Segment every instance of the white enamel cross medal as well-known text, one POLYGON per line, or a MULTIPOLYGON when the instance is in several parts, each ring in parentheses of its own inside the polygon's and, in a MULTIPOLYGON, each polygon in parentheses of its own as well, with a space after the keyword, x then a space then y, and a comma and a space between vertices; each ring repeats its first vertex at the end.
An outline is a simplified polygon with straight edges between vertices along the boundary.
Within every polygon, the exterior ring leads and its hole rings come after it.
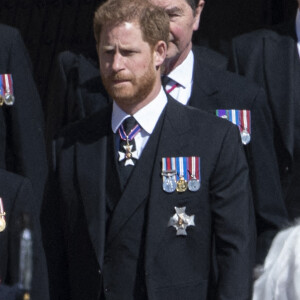
POLYGON ((119 161, 121 161, 125 159, 125 163, 124 164, 125 166, 130 165, 134 165, 134 163, 133 159, 138 159, 137 151, 132 151, 133 145, 130 145, 128 140, 127 139, 127 144, 123 146, 125 152, 121 152, 121 151, 118 152, 119 156, 119 161))

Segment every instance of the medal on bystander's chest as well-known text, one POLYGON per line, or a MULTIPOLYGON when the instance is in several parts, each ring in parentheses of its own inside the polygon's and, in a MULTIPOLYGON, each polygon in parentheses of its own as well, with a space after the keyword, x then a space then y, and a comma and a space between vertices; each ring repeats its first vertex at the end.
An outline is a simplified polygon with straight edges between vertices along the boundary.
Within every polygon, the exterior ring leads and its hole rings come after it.
POLYGON ((6 222, 5 218, 6 212, 5 214, 3 203, 2 198, 0 198, 0 232, 4 231, 6 227, 6 222))
POLYGON ((219 117, 226 119, 239 127, 241 138, 242 144, 245 145, 249 144, 251 140, 251 111, 249 110, 241 110, 231 109, 227 110, 221 109, 217 109, 215 114, 219 117))
POLYGON ((10 74, 1 74, 0 77, 0 105, 3 105, 4 103, 9 106, 11 106, 14 104, 15 100, 13 88, 13 84, 12 75, 10 74))
POLYGON ((249 131, 248 133, 247 130, 243 130, 241 133, 241 139, 243 144, 246 145, 250 142, 251 138, 250 137, 249 131))

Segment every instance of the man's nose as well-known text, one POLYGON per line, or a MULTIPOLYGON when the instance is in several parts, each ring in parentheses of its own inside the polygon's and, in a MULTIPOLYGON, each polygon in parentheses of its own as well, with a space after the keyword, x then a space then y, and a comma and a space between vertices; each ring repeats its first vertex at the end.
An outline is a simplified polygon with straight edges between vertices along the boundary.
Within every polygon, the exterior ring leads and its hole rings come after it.
POLYGON ((124 59, 120 53, 115 53, 114 57, 113 58, 112 67, 113 71, 117 72, 123 69, 124 65, 124 59))

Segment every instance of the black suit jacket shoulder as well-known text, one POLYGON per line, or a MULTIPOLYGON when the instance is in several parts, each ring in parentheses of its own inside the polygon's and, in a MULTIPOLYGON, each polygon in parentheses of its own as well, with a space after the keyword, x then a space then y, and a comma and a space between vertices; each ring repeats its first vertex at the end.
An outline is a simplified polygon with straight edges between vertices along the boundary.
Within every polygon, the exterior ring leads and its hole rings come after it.
POLYGON ((192 49, 194 53, 198 60, 205 64, 213 67, 219 70, 226 70, 227 68, 227 64, 228 62, 227 57, 207 47, 201 46, 195 46, 193 45, 192 49))
MULTIPOLYGON (((1 284, 12 286, 18 283, 19 277, 19 261, 20 235, 22 230, 23 216, 26 213, 30 218, 30 222, 33 238, 33 258, 32 291, 31 293, 32 299, 49 299, 48 292, 48 277, 45 257, 41 239, 41 233, 39 219, 39 212, 29 180, 15 174, 0 169, 0 196, 3 202, 4 210, 6 214, 6 229, 0 233, 0 278, 1 284)), ((0 290, 0 298, 3 300, 2 295, 0 290)))
POLYGON ((71 123, 84 118, 96 112, 107 105, 109 102, 109 98, 104 88, 101 80, 100 73, 97 62, 85 57, 85 56, 68 51, 64 51, 58 55, 55 76, 53 83, 52 91, 49 95, 47 103, 47 121, 47 135, 50 145, 52 139, 56 136, 63 127, 71 123))

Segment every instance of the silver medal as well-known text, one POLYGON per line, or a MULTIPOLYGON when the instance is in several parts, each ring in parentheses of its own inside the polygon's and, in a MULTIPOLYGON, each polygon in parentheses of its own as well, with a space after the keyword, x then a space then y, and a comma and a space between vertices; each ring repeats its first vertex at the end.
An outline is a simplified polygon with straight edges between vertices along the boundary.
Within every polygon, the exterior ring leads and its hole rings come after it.
POLYGON ((189 179, 188 185, 188 189, 193 192, 195 192, 199 190, 200 188, 200 181, 196 179, 191 179, 190 181, 189 179))
POLYGON ((181 235, 185 236, 188 234, 187 233, 186 229, 190 226, 195 226, 195 220, 194 222, 195 216, 193 215, 190 216, 185 213, 186 207, 175 207, 175 209, 176 213, 169 219, 168 226, 171 227, 171 226, 175 228, 176 230, 176 234, 177 236, 181 235))
POLYGON ((163 182, 163 190, 168 193, 173 193, 176 189, 176 181, 171 177, 169 176, 165 178, 163 182))
POLYGON ((250 142, 251 138, 249 133, 245 130, 244 129, 241 133, 241 139, 243 144, 246 145, 250 142))
POLYGON ((4 100, 5 104, 9 106, 12 106, 13 105, 15 101, 15 97, 11 94, 6 94, 4 100))

